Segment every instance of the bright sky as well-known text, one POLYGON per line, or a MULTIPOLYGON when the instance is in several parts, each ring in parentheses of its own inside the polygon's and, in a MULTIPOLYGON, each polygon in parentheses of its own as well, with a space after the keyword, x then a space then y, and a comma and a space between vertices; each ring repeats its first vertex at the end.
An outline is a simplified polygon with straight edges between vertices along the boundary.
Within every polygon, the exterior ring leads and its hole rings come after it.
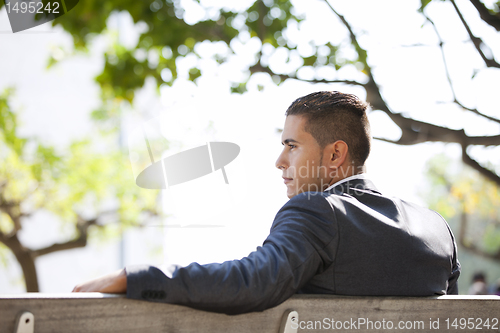
MULTIPOLYGON (((159 124, 165 137, 172 142, 183 141, 162 156, 204 144, 208 141, 230 141, 241 146, 241 153, 226 169, 229 185, 224 184, 221 172, 216 172, 197 181, 176 186, 163 193, 165 209, 178 215, 166 223, 181 224, 183 228, 163 228, 165 240, 165 262, 184 264, 194 261, 207 262, 238 258, 247 254, 261 244, 268 232, 274 215, 287 200, 280 172, 273 165, 282 147, 277 129, 283 126, 285 110, 294 99, 317 90, 339 90, 365 97, 363 89, 341 85, 313 85, 301 82, 288 81, 276 88, 267 75, 256 75, 248 84, 249 92, 243 95, 230 95, 228 79, 237 79, 241 74, 241 61, 248 61, 249 54, 261 45, 243 34, 240 42, 232 45, 240 58, 218 68, 209 58, 213 52, 225 52, 224 46, 213 47, 204 42, 197 50, 202 56, 202 76, 196 84, 181 79, 172 87, 163 87, 160 97, 156 96, 150 82, 137 97, 133 111, 123 120, 123 132, 128 139, 135 140, 134 131, 141 121, 159 124), (224 228, 188 228, 188 224, 224 225, 224 228), (190 103, 179 106, 181 98, 188 98, 190 103), (264 91, 258 91, 257 85, 265 85, 264 91)), ((369 62, 373 65, 375 77, 383 86, 382 93, 393 109, 416 118, 455 128, 465 128, 470 135, 498 134, 498 126, 461 111, 451 104, 439 103, 450 101, 451 95, 444 72, 435 34, 428 24, 421 28, 425 20, 416 11, 421 1, 387 0, 383 1, 354 0, 330 2, 355 28, 363 47, 369 49, 369 62)), ((64 145, 72 139, 93 132, 88 113, 99 105, 99 90, 92 80, 103 66, 101 55, 111 37, 100 37, 96 39, 89 55, 69 57, 50 70, 44 70, 50 53, 64 59, 64 52, 72 50, 70 37, 60 29, 53 29, 47 24, 16 34, 11 33, 5 10, 0 12, 0 89, 10 86, 16 87, 14 107, 22 111, 23 133, 32 134, 57 145, 64 145)), ((497 94, 500 70, 480 70, 471 82, 473 71, 484 66, 469 44, 463 44, 467 36, 449 2, 433 2, 428 8, 428 15, 434 19, 446 44, 446 52, 460 101, 470 107, 478 107, 484 113, 498 116, 497 94)), ((370 177, 382 192, 425 205, 420 193, 426 189, 422 170, 426 161, 437 153, 444 152, 455 157, 461 156, 459 148, 453 145, 427 144, 405 147, 375 141, 367 166, 370 177)), ((321 1, 296 0, 296 11, 306 13, 307 19, 286 34, 296 43, 301 54, 309 53, 307 41, 312 35, 317 43, 328 41, 337 44, 346 39, 345 29, 321 1)), ((500 60, 500 41, 493 29, 484 29, 468 1, 457 1, 475 32, 486 40, 500 60)), ((118 30, 120 41, 132 47, 137 41, 137 33, 129 17, 122 15, 110 19, 109 28, 118 30)), ((373 135, 397 139, 401 132, 382 112, 372 112, 370 116, 373 135)), ((478 158, 500 165, 500 155, 497 149, 473 149, 478 158)), ((189 20, 193 22, 201 18, 195 1, 183 0, 189 20)), ((336 73, 320 73, 328 77, 359 79, 355 69, 347 67, 336 73)), ((39 243, 41 229, 31 225, 23 236, 33 244, 39 243)), ((269 57, 270 65, 279 70, 283 65, 283 49, 269 57)), ((180 76, 191 67, 195 59, 188 57, 178 62, 180 76)), ((300 75, 306 79, 315 74, 303 70, 300 75)), ((57 291, 57 287, 47 282, 48 289, 57 291)), ((235 1, 227 1, 227 6, 235 6, 235 1)), ((201 1, 208 4, 217 3, 213 1, 201 1)))

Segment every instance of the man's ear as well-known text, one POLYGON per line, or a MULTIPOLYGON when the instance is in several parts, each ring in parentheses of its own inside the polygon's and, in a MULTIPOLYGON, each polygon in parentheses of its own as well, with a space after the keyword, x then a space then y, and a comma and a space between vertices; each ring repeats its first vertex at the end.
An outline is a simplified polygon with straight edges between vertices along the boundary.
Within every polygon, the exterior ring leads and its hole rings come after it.
POLYGON ((326 162, 331 168, 336 169, 342 165, 346 159, 348 155, 348 146, 343 140, 338 140, 333 143, 329 144, 325 147, 324 154, 328 159, 326 162))

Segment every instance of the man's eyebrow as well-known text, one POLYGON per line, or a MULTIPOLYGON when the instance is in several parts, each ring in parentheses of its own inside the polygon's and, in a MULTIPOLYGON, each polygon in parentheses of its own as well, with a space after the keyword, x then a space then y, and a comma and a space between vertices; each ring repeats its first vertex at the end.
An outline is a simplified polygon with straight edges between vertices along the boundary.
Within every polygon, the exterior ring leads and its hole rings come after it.
POLYGON ((282 142, 282 146, 283 145, 291 143, 299 143, 299 142, 293 139, 286 139, 282 142))

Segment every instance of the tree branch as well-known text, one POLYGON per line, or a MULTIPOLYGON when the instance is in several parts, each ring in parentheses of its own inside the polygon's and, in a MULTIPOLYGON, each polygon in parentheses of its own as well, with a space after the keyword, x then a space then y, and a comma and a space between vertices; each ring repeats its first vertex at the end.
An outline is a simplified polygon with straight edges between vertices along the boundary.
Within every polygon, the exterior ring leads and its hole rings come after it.
POLYGON ((102 212, 93 219, 85 219, 78 215, 77 216, 77 220, 76 227, 78 231, 78 237, 69 241, 62 243, 56 243, 44 248, 36 250, 32 250, 32 254, 34 258, 51 253, 59 251, 77 248, 84 247, 86 246, 88 237, 88 228, 93 225, 100 227, 103 226, 96 222, 101 219, 108 215, 117 213, 117 210, 109 210, 102 212))
POLYGON ((500 64, 498 63, 493 59, 489 59, 484 53, 481 48, 481 45, 486 45, 482 40, 482 39, 475 36, 472 32, 457 6, 454 0, 450 0, 454 7, 458 15, 468 34, 470 39, 475 47, 477 51, 487 66, 488 67, 500 68, 500 64))
POLYGON ((76 215, 78 220, 76 226, 79 234, 77 238, 63 243, 56 243, 44 248, 32 251, 33 258, 37 258, 37 257, 55 252, 60 251, 71 249, 84 247, 87 245, 88 233, 88 228, 92 225, 97 225, 97 221, 101 216, 91 219, 87 220, 83 219, 80 215, 76 215))
POLYGON ((332 11, 341 21, 348 31, 350 36, 351 42, 354 46, 358 55, 358 60, 363 63, 369 79, 367 83, 363 85, 366 91, 367 95, 366 99, 368 103, 370 103, 374 109, 377 109, 386 112, 390 116, 392 113, 389 108, 382 96, 378 85, 373 77, 372 70, 368 63, 367 58, 367 52, 362 48, 358 42, 357 37, 349 23, 343 16, 338 13, 328 1, 329 0, 324 0, 327 5, 332 11))
POLYGON ((446 75, 453 97, 454 101, 453 102, 458 105, 465 110, 469 111, 487 119, 495 122, 500 123, 500 119, 495 118, 484 114, 480 112, 476 109, 465 107, 462 103, 458 101, 457 97, 451 78, 446 58, 444 51, 444 42, 439 33, 435 24, 427 15, 423 14, 427 21, 430 22, 439 40, 439 46, 445 70, 446 75))
MULTIPOLYGON (((386 112, 391 118, 394 121, 399 125, 396 119, 400 118, 392 112, 382 97, 379 87, 374 78, 370 67, 367 61, 366 51, 360 47, 355 34, 352 28, 345 18, 336 11, 327 0, 324 0, 331 10, 337 15, 349 32, 352 43, 355 47, 358 53, 360 61, 363 61, 369 77, 369 81, 363 85, 365 87, 367 94, 367 101, 371 104, 373 108, 386 112)), ((489 120, 500 123, 500 119, 483 114, 476 109, 468 108, 463 105, 458 101, 452 83, 443 49, 443 41, 432 20, 426 16, 424 17, 431 23, 440 41, 440 47, 448 81, 454 97, 454 103, 466 110, 474 113, 489 120)), ((466 28, 472 34, 469 28, 455 4, 453 0, 452 1, 466 28)), ((403 130, 403 136, 407 136, 414 137, 414 133, 405 134, 403 130)), ((494 60, 492 61, 496 64, 492 67, 500 67, 494 60)), ((479 47, 479 52, 482 52, 479 47)), ((483 42, 479 39, 481 43, 483 42)))
POLYGON ((365 84, 356 81, 350 80, 327 80, 323 79, 319 80, 315 79, 310 80, 298 79, 297 77, 285 74, 277 74, 273 72, 270 68, 266 66, 262 66, 260 59, 257 63, 249 68, 250 72, 253 73, 261 72, 266 73, 272 76, 278 76, 282 82, 288 79, 292 79, 299 80, 304 82, 317 83, 325 83, 329 84, 334 83, 342 83, 352 85, 364 86, 365 84))
POLYGON ((462 159, 465 164, 471 167, 477 171, 483 176, 488 179, 492 181, 498 186, 500 187, 500 177, 494 172, 480 165, 477 161, 470 157, 467 153, 467 146, 463 145, 462 146, 462 159))
MULTIPOLYGON (((484 136, 476 137, 466 136, 464 129, 456 130, 431 124, 406 117, 399 113, 392 112, 387 104, 382 97, 379 86, 375 80, 367 60, 367 53, 359 44, 355 33, 347 20, 334 9, 328 0, 324 0, 334 14, 338 17, 349 32, 351 40, 358 54, 359 61, 363 62, 369 78, 368 82, 360 85, 364 87, 367 93, 366 101, 371 104, 373 109, 379 110, 385 112, 397 126, 401 128, 402 134, 400 139, 395 141, 383 138, 375 138, 382 141, 402 145, 411 145, 426 142, 436 142, 457 143, 464 147, 471 145, 500 145, 500 135, 494 136, 484 136)), ((466 154, 464 154, 464 162, 477 170, 488 178, 500 185, 500 178, 495 173, 488 169, 483 167, 473 160, 466 154)), ((498 122, 498 119, 485 115, 474 109, 466 108, 458 102, 455 96, 455 103, 466 109, 492 121, 498 122)), ((472 36, 474 37, 457 8, 456 9, 464 24, 472 36)), ((455 95, 447 67, 446 69, 448 79, 454 95, 455 95)), ((440 45, 442 50, 442 40, 436 30, 441 43, 440 45)), ((446 59, 443 52, 443 58, 446 67, 446 59)))
POLYGON ((466 107, 457 100, 455 98, 454 103, 456 104, 463 108, 465 110, 469 111, 478 115, 484 118, 495 122, 500 123, 500 119, 493 117, 490 116, 483 113, 482 113, 476 109, 473 109, 466 107))
POLYGON ((383 141, 391 142, 401 145, 412 145, 425 142, 435 142, 456 143, 467 146, 472 145, 493 146, 500 145, 500 135, 492 136, 468 136, 463 129, 457 130, 439 126, 410 118, 406 117, 399 113, 387 113, 395 123, 402 130, 402 134, 399 140, 394 141, 385 139, 383 141))
MULTIPOLYGON (((379 87, 376 83, 366 59, 366 51, 361 48, 353 31, 350 25, 343 16, 337 13, 327 0, 325 0, 330 9, 337 15, 348 30, 350 34, 351 40, 359 55, 360 59, 363 59, 369 75, 369 82, 364 85, 367 92, 367 101, 377 109, 385 112, 402 130, 402 134, 399 140, 395 141, 386 139, 381 140, 402 145, 411 145, 426 142, 443 142, 458 143, 465 147, 469 145, 500 145, 500 136, 492 136, 470 137, 466 135, 464 130, 456 130, 431 124, 405 117, 399 113, 393 113, 389 108, 387 104, 382 98, 379 87)), ((500 185, 500 178, 490 170, 481 166, 465 154, 466 164, 470 165, 488 178, 500 185)), ((460 13, 453 0, 451 0, 468 31, 472 39, 473 35, 460 13)), ((465 108, 466 109, 494 121, 498 121, 497 119, 484 115, 476 110, 465 108)), ((455 96, 447 68, 446 68, 447 74, 454 96, 455 96)), ((436 29, 440 42, 441 50, 442 48, 442 41, 436 29)), ((446 67, 446 61, 443 52, 443 58, 446 67)), ((461 105, 455 97, 455 103, 461 105)))
MULTIPOLYGON (((16 233, 22 229, 21 220, 23 218, 31 216, 33 212, 26 213, 21 210, 21 203, 14 201, 5 199, 3 190, 6 186, 8 182, 5 179, 0 185, 0 210, 6 213, 11 219, 14 225, 13 230, 5 237, 9 237, 16 233)), ((33 193, 29 193, 23 198, 25 199, 33 193)))
POLYGON ((11 237, 9 236, 18 232, 18 231, 22 229, 21 220, 21 218, 23 215, 20 211, 19 203, 5 200, 1 191, 0 194, 0 211, 4 211, 11 219, 14 225, 14 227, 7 237, 11 237), (15 211, 17 210, 18 212, 15 211))
POLYGON ((266 14, 266 7, 263 1, 258 1, 257 5, 258 7, 258 12, 259 16, 258 21, 258 29, 257 34, 260 40, 263 41, 265 40, 266 31, 267 29, 265 24, 264 23, 264 18, 266 14))
POLYGON ((87 244, 87 235, 83 236, 79 236, 77 239, 62 243, 56 243, 44 248, 36 250, 33 250, 33 255, 35 258, 48 254, 59 251, 85 247, 87 244))
POLYGON ((398 141, 391 140, 386 138, 378 137, 373 137, 373 139, 380 141, 389 143, 394 144, 398 144, 398 141))
POLYGON ((500 13, 498 13, 492 14, 488 8, 479 0, 470 0, 470 1, 474 6, 478 12, 482 20, 494 28, 498 31, 500 31, 500 13))

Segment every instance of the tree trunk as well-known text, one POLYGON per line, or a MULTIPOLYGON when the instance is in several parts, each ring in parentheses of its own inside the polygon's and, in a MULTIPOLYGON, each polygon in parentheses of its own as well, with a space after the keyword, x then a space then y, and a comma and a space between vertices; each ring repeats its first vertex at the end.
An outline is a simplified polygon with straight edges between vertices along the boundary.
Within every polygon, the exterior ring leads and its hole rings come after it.
POLYGON ((37 272, 36 270, 34 257, 32 254, 32 250, 28 249, 21 244, 16 234, 3 241, 3 242, 14 254, 16 258, 20 265, 23 272, 26 289, 27 292, 39 292, 39 288, 37 272))

